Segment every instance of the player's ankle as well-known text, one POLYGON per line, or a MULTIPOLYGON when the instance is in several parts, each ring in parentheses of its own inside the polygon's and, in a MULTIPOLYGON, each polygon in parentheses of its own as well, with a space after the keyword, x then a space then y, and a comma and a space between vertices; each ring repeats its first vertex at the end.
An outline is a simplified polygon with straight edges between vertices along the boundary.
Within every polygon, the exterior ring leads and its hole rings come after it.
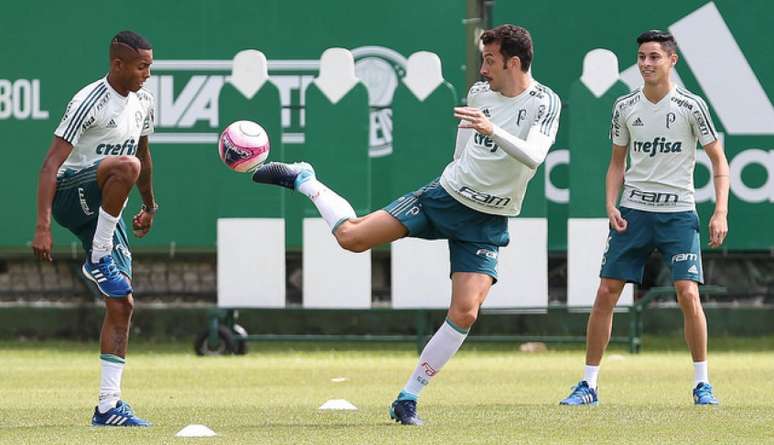
POLYGON ((97 408, 99 413, 103 414, 112 409, 116 407, 118 400, 119 399, 114 399, 116 400, 110 400, 100 401, 97 408))
POLYGON ((417 401, 418 397, 418 396, 409 392, 405 390, 402 390, 397 397, 397 400, 410 400, 417 401))
POLYGON ((112 246, 93 245, 91 253, 91 263, 99 263, 100 260, 111 253, 112 249, 112 246))
POLYGON ((302 170, 295 179, 294 184, 294 189, 300 191, 300 187, 304 184, 309 183, 309 181, 315 179, 315 177, 313 173, 307 170, 302 170))

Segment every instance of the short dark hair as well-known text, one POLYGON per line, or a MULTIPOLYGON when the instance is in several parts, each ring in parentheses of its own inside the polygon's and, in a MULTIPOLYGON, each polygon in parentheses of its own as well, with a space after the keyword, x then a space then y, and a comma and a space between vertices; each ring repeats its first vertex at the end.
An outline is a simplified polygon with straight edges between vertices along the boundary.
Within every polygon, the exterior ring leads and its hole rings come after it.
POLYGON ((483 44, 486 45, 497 42, 500 44, 500 51, 506 61, 512 57, 518 57, 521 62, 521 69, 524 73, 528 71, 533 57, 533 48, 531 36, 528 30, 522 27, 509 24, 504 24, 484 32, 480 38, 483 44))
POLYGON ((111 41, 111 46, 118 45, 126 46, 135 50, 136 51, 141 49, 146 50, 152 49, 151 43, 142 36, 132 31, 125 30, 116 34, 111 41))
POLYGON ((676 52, 677 46, 676 42, 672 34, 668 32, 659 30, 652 30, 641 33, 636 39, 638 46, 648 42, 658 42, 667 53, 672 54, 676 52))

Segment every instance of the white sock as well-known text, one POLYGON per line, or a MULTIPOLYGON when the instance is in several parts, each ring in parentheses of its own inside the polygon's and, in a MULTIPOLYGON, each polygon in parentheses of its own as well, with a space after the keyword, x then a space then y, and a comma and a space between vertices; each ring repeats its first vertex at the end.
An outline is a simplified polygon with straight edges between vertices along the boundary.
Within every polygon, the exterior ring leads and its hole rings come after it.
POLYGON ((315 178, 311 178, 298 186, 298 190, 310 199, 316 207, 325 221, 333 231, 338 224, 345 220, 356 217, 355 212, 350 203, 334 192, 315 178))
POLYGON ((695 375, 694 388, 700 383, 709 383, 708 374, 708 369, 707 362, 706 360, 702 362, 693 362, 694 370, 694 377, 695 375))
POLYGON ((403 391, 417 397, 424 388, 458 350, 467 336, 467 332, 463 332, 458 328, 454 327, 447 318, 425 347, 421 354, 416 368, 404 387, 403 391))
POLYGON ((104 413, 115 406, 120 399, 121 392, 120 387, 122 374, 126 361, 122 358, 112 354, 101 354, 100 358, 101 368, 101 377, 99 395, 99 403, 98 408, 99 412, 104 413))
POLYGON ((113 246, 113 237, 115 228, 121 216, 115 217, 106 212, 102 207, 100 207, 98 221, 92 243, 91 261, 96 264, 103 257, 111 253, 113 246))
POLYGON ((593 389, 597 389, 597 383, 599 370, 600 366, 598 365, 596 366, 586 365, 584 369, 584 375, 583 380, 587 382, 588 386, 593 389))

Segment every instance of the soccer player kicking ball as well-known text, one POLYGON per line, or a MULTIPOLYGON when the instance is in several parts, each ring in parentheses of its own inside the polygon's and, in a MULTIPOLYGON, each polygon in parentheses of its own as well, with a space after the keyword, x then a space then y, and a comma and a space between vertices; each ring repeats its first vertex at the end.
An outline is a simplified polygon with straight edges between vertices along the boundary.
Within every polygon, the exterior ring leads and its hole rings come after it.
POLYGON ((468 107, 454 108, 455 117, 461 119, 453 160, 445 169, 440 177, 414 192, 405 194, 383 209, 358 219, 349 203, 316 179, 314 169, 307 163, 286 164, 269 162, 252 175, 255 182, 281 185, 298 191, 310 198, 328 224, 341 247, 356 253, 408 236, 429 239, 449 239, 452 288, 451 303, 446 320, 427 344, 415 369, 389 410, 391 418, 403 424, 420 426, 423 422, 416 413, 417 400, 421 392, 461 346, 477 317, 479 309, 496 279, 497 249, 508 244, 507 218, 519 214, 526 187, 554 141, 558 126, 561 103, 556 94, 530 77, 529 70, 533 55, 531 36, 526 29, 511 25, 503 25, 482 33, 483 61, 480 74, 487 80, 475 84, 468 93, 468 107))
POLYGON ((600 363, 611 334, 613 311, 626 282, 641 283, 645 264, 652 250, 658 249, 670 266, 675 289, 684 317, 684 334, 694 362, 695 376, 693 398, 696 405, 718 405, 708 378, 707 363, 707 326, 698 291, 698 284, 703 282, 698 216, 695 212, 693 174, 696 158, 696 141, 700 141, 712 164, 716 206, 709 223, 709 246, 719 247, 727 235, 727 208, 729 185, 728 164, 704 100, 672 83, 672 70, 678 59, 675 40, 670 33, 649 30, 638 37, 638 64, 645 85, 618 99, 614 104, 611 129, 612 153, 606 180, 606 205, 611 228, 600 274, 601 280, 587 327, 586 367, 583 378, 568 397, 559 403, 566 405, 592 405, 598 402, 597 379, 600 363), (619 209, 615 205, 623 182, 619 209), (625 171, 627 153, 630 159, 629 169, 625 171))
POLYGON ((125 361, 133 302, 131 282, 131 260, 126 231, 121 215, 131 188, 136 184, 144 203, 141 210, 133 219, 134 234, 144 237, 150 229, 157 209, 151 182, 152 163, 148 143, 148 135, 153 132, 153 97, 141 88, 149 76, 153 57, 151 45, 142 37, 130 31, 122 31, 112 39, 109 52, 110 70, 107 76, 82 88, 69 103, 41 169, 39 180, 36 229, 32 246, 35 253, 42 260, 52 261, 51 217, 78 237, 87 253, 81 272, 104 294, 106 313, 101 332, 101 379, 98 404, 92 418, 92 426, 151 426, 148 422, 137 417, 130 406, 120 399, 120 383, 125 361))

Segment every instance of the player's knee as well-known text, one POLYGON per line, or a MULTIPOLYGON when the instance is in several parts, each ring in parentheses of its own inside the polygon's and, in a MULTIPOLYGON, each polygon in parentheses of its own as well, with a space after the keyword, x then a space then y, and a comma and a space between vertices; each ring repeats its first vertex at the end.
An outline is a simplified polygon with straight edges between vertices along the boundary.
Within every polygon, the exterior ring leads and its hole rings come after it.
POLYGON ((684 312, 690 314, 697 313, 702 311, 701 306, 700 297, 697 289, 679 289, 677 295, 678 293, 678 301, 680 305, 684 312))
POLYGON ((457 309, 451 308, 448 315, 450 320, 454 325, 466 330, 470 328, 476 322, 478 314, 478 310, 473 308, 467 309, 457 309))
POLYGON ((614 286, 601 283, 598 289, 595 301, 593 307, 594 310, 605 311, 612 311, 617 302, 621 291, 614 286))
POLYGON ((131 156, 119 156, 113 169, 113 173, 128 181, 135 182, 139 176, 141 169, 141 164, 138 158, 131 156))
POLYGON ((357 253, 363 252, 369 249, 370 247, 367 242, 359 231, 355 229, 353 225, 348 223, 343 223, 337 230, 335 234, 337 241, 342 248, 349 251, 357 253))

